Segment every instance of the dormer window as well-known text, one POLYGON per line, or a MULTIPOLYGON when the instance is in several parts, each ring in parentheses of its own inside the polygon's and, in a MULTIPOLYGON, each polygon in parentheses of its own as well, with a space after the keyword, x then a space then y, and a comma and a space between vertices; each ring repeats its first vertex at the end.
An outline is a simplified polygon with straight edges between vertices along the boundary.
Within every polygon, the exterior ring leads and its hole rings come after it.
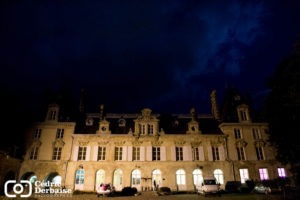
POLYGON ((56 111, 55 110, 51 110, 49 114, 49 118, 47 119, 51 120, 55 120, 56 115, 56 111))
POLYGON ((247 105, 245 104, 243 104, 237 107, 237 109, 238 117, 240 122, 249 122, 251 121, 249 113, 249 109, 247 105))
POLYGON ((248 120, 247 115, 248 114, 244 111, 240 111, 241 119, 244 121, 248 120))
POLYGON ((153 135, 154 131, 153 124, 148 124, 148 133, 149 135, 153 135))

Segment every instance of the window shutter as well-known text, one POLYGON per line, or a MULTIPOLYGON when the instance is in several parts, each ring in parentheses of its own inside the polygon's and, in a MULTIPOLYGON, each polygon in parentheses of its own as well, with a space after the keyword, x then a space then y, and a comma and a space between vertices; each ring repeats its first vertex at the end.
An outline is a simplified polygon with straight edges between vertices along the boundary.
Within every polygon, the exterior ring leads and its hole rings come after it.
POLYGON ((204 152, 203 146, 199 146, 198 148, 199 152, 199 160, 201 161, 205 161, 204 152))
POLYGON ((97 161, 98 157, 98 146, 94 146, 93 151, 93 161, 97 161))
POLYGON ((128 161, 132 161, 132 156, 133 158, 132 154, 133 148, 134 147, 130 146, 128 148, 128 161))
POLYGON ((122 152, 122 161, 126 161, 127 159, 127 146, 123 146, 122 149, 123 147, 122 152))
POLYGON ((207 153, 208 151, 208 159, 209 161, 213 161, 212 150, 212 146, 208 146, 207 151, 208 149, 207 153))
POLYGON ((183 146, 183 160, 186 161, 191 161, 192 160, 191 155, 191 148, 188 146, 183 146))
POLYGON ((171 146, 171 160, 174 161, 176 160, 176 151, 175 153, 176 149, 175 151, 175 146, 171 146))
POLYGON ((89 161, 90 160, 91 148, 90 146, 87 146, 86 155, 86 159, 84 160, 89 161))
POLYGON ((75 146, 74 148, 73 155, 73 160, 76 161, 77 161, 78 155, 79 146, 75 146))
POLYGON ((147 161, 152 161, 152 146, 147 146, 147 158, 146 156, 147 161))
POLYGON ((224 147, 222 146, 217 147, 219 148, 219 152, 220 160, 223 161, 225 160, 225 156, 224 147))
POLYGON ((161 159, 162 161, 166 161, 166 147, 165 146, 161 146, 160 148, 161 152, 161 159))
POLYGON ((145 161, 145 148, 146 147, 142 146, 140 148, 140 153, 141 153, 140 157, 141 161, 145 161))

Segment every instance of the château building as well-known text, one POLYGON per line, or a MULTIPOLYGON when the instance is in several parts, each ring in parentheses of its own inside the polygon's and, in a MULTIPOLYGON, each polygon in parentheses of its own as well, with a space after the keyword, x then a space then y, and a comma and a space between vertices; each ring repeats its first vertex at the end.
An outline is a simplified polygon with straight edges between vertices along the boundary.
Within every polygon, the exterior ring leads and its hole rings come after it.
POLYGON ((77 121, 60 120, 60 106, 56 104, 50 104, 44 121, 35 123, 33 127, 29 130, 27 151, 19 173, 21 179, 47 181, 58 183, 73 190, 93 191, 102 183, 111 183, 117 191, 127 186, 136 187, 139 191, 152 190, 154 186, 154 180, 160 187, 164 186, 179 191, 193 191, 200 184, 205 176, 215 176, 223 189, 227 181, 240 181, 244 183, 248 179, 256 181, 288 176, 288 170, 275 159, 275 150, 268 142, 268 124, 255 119, 254 113, 243 97, 238 92, 233 92, 227 97, 221 112, 217 105, 216 93, 214 90, 211 94, 212 114, 197 114, 193 107, 188 114, 165 114, 153 113, 151 109, 145 108, 137 113, 108 113, 102 104, 99 113, 84 113, 84 123, 77 121))

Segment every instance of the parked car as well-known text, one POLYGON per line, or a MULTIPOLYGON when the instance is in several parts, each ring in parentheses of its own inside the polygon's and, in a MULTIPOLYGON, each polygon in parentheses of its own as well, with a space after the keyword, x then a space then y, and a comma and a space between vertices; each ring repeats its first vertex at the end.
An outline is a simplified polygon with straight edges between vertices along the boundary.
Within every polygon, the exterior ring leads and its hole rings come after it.
POLYGON ((113 186, 112 186, 109 184, 100 184, 98 188, 97 189, 97 197, 101 196, 99 195, 105 196, 109 196, 113 194, 114 190, 113 186))
POLYGON ((253 191, 257 193, 267 194, 272 193, 281 193, 282 191, 282 189, 278 183, 274 181, 270 181, 266 180, 261 182, 260 182, 256 184, 253 191))
POLYGON ((197 188, 197 193, 199 194, 203 194, 205 196, 208 194, 216 194, 220 196, 221 196, 220 184, 218 184, 215 178, 216 177, 204 177, 203 182, 200 186, 201 187, 197 188))
POLYGON ((237 193, 241 192, 241 182, 239 181, 227 181, 225 187, 225 191, 229 193, 237 193))

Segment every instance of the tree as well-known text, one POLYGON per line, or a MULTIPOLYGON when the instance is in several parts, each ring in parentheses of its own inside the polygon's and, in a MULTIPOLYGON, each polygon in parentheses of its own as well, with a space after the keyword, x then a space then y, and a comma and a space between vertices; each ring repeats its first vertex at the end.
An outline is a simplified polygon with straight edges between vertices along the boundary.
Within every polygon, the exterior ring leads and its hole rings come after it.
POLYGON ((293 175, 297 184, 300 184, 300 145, 300 127, 299 129, 300 102, 300 41, 298 41, 295 46, 294 50, 291 55, 286 58, 278 65, 276 70, 269 83, 271 91, 266 102, 266 115, 270 130, 270 141, 277 149, 277 159, 284 164, 290 164, 293 175))

